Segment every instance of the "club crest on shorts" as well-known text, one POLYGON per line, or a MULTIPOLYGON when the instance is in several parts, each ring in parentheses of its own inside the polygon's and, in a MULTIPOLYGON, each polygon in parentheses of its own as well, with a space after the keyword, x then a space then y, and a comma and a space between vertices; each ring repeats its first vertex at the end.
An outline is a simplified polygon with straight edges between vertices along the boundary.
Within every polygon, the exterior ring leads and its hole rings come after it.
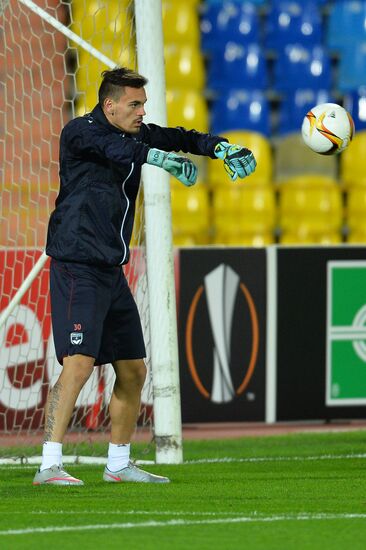
POLYGON ((83 333, 81 332, 74 332, 70 333, 70 338, 71 344, 75 345, 79 345, 82 343, 83 339, 83 333))

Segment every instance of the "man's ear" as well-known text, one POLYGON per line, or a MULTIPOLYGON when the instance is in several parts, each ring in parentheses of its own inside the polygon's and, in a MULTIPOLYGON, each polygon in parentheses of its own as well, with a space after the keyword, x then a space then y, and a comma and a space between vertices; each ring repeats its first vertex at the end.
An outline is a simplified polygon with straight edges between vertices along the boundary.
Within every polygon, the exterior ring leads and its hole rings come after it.
POLYGON ((114 114, 114 101, 110 98, 107 97, 104 101, 104 105, 103 105, 105 113, 112 115, 114 114))

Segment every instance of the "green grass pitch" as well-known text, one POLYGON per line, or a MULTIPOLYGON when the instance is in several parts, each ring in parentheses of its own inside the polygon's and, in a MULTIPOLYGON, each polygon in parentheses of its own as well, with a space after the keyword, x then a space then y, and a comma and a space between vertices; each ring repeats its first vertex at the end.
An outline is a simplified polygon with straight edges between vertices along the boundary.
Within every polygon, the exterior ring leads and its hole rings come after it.
POLYGON ((32 487, 34 466, 0 466, 0 549, 82 549, 205 550, 257 549, 270 550, 363 550, 366 546, 366 431, 324 434, 302 434, 228 440, 193 441, 185 443, 185 463, 181 465, 154 465, 145 468, 170 477, 172 482, 166 485, 142 484, 107 484, 101 480, 103 466, 67 466, 68 471, 84 480, 85 487, 32 487))

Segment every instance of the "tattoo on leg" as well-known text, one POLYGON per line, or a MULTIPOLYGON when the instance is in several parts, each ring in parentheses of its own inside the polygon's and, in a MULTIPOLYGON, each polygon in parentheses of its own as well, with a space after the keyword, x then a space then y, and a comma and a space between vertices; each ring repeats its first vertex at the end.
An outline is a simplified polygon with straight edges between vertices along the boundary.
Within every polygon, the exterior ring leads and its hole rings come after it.
POLYGON ((57 409, 59 405, 60 397, 60 393, 62 389, 62 384, 58 381, 55 385, 50 392, 49 398, 48 411, 45 427, 45 434, 44 441, 50 441, 52 437, 55 424, 55 414, 57 409))

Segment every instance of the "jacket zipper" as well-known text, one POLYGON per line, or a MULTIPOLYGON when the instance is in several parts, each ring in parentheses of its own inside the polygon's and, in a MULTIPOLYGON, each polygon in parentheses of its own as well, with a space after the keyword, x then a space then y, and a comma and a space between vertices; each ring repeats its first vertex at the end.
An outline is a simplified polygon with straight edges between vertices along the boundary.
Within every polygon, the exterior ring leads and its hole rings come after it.
POLYGON ((121 238, 124 248, 124 255, 121 262, 120 261, 120 265, 123 264, 127 254, 127 246, 124 240, 123 235, 124 224, 126 219, 127 214, 130 204, 130 202, 125 191, 125 185, 127 181, 131 175, 134 169, 134 163, 132 163, 131 169, 129 173, 125 179, 122 184, 122 191, 125 197, 127 203, 127 207, 126 207, 124 216, 123 216, 121 228, 120 232, 121 238))

